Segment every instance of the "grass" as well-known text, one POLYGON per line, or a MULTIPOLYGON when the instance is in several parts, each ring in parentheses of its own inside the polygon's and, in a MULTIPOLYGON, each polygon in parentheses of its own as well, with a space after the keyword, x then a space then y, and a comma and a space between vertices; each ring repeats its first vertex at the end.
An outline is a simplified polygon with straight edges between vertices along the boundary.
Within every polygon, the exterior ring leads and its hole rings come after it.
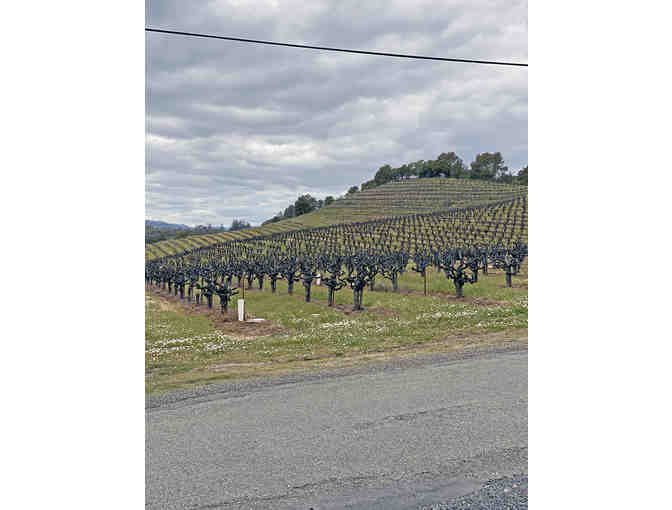
MULTIPOLYGON (((525 333, 527 326, 527 268, 525 263, 521 277, 514 277, 514 288, 506 288, 503 272, 492 270, 489 276, 479 274, 479 283, 464 287, 464 299, 454 299, 454 286, 440 273, 429 271, 429 296, 422 295, 423 281, 418 274, 411 272, 400 276, 400 293, 392 293, 390 281, 377 277, 375 293, 365 289, 363 302, 364 312, 352 312, 352 293, 347 287, 336 293, 335 308, 326 307, 327 288, 313 285, 310 304, 303 300, 304 290, 300 283, 295 284, 293 296, 288 296, 286 283, 279 282, 276 295, 271 293, 268 281, 264 282, 265 290, 245 290, 246 310, 250 316, 264 318, 267 322, 241 330, 237 322, 225 323, 217 322, 219 306, 216 296, 211 316, 191 312, 179 304, 156 296, 156 292, 148 293, 146 300, 146 359, 148 392, 164 391, 197 384, 206 384, 229 378, 319 366, 339 360, 339 364, 356 362, 396 352, 426 348, 459 349, 468 344, 497 342, 525 333)), ((235 310, 236 298, 230 307, 235 310)))

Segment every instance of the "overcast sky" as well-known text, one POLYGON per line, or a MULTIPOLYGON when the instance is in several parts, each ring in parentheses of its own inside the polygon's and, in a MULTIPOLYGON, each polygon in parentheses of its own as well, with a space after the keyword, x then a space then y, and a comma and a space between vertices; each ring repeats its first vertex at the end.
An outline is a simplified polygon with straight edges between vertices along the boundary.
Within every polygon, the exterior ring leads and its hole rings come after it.
MULTIPOLYGON (((427 61, 337 53, 146 33, 147 66, 146 187, 146 216, 150 219, 189 224, 230 224, 235 217, 257 224, 282 210, 302 192, 321 198, 339 195, 369 179, 384 163, 396 166, 421 159, 434 159, 442 152, 455 151, 468 165, 477 153, 500 151, 511 171, 527 165, 527 68, 427 61)), ((507 0, 299 1, 253 0, 186 1, 147 0, 146 24, 151 27, 284 42, 447 57, 527 62, 527 2, 507 0)))

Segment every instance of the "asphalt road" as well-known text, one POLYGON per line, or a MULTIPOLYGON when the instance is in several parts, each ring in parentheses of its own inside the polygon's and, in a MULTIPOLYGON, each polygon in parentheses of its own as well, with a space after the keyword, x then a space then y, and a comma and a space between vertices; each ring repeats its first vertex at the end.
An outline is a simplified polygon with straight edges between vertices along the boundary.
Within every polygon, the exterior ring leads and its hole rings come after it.
POLYGON ((213 392, 149 402, 146 417, 146 507, 153 509, 389 509, 448 508, 448 501, 460 501, 527 473, 527 351, 492 353, 460 360, 437 357, 410 364, 361 369, 358 373, 336 374, 273 381, 238 383, 213 392))

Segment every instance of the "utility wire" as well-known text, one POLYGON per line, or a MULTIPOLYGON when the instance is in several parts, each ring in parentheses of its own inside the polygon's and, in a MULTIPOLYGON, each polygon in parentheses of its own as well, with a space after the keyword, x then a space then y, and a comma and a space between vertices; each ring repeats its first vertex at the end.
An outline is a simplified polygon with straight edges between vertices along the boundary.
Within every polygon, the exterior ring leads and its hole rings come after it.
POLYGON ((318 46, 284 43, 243 38, 186 32, 145 27, 145 31, 150 32, 203 38, 218 39, 232 41, 279 46, 330 51, 370 55, 394 57, 417 59, 454 62, 483 64, 513 66, 528 67, 528 64, 524 63, 492 61, 424 56, 394 53, 357 50, 318 46))

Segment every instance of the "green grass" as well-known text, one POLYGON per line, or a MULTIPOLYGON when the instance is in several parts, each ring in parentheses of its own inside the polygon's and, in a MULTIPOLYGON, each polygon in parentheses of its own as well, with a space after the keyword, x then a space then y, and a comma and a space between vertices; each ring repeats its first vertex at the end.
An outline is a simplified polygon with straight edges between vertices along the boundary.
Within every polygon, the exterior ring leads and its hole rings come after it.
MULTIPOLYGON (((503 273, 492 270, 490 276, 479 275, 479 283, 464 287, 464 300, 454 299, 454 286, 441 274, 429 271, 429 291, 440 295, 422 295, 423 279, 413 271, 400 277, 400 293, 393 293, 389 282, 378 276, 375 293, 365 289, 363 304, 365 311, 352 313, 352 293, 347 287, 336 293, 335 308, 326 307, 327 288, 312 286, 312 303, 303 301, 304 289, 299 283, 295 285, 294 296, 287 295, 287 285, 279 281, 277 294, 272 294, 266 280, 264 291, 245 290, 246 311, 253 317, 261 317, 281 327, 283 332, 248 338, 242 333, 224 327, 217 329, 211 320, 202 315, 187 314, 180 306, 149 296, 146 307, 146 359, 148 375, 147 391, 159 391, 179 387, 185 384, 203 384, 225 378, 258 374, 275 368, 289 369, 307 360, 329 360, 354 357, 444 341, 452 348, 456 348, 496 332, 519 331, 527 328, 527 279, 514 276, 514 288, 506 288, 503 273)), ((217 297, 213 307, 218 310, 217 297)), ((235 298, 231 308, 235 310, 235 298)))

